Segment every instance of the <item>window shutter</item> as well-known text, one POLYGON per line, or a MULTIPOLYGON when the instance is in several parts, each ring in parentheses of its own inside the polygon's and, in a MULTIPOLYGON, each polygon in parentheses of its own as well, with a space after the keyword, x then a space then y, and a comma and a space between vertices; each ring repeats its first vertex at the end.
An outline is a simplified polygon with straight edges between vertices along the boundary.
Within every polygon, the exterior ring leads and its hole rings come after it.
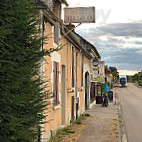
POLYGON ((54 101, 54 105, 60 104, 59 103, 59 63, 58 63, 54 61, 53 64, 53 77, 54 75, 53 79, 54 77, 53 85, 53 89, 54 101))
POLYGON ((53 93, 54 103, 55 105, 56 97, 56 62, 53 62, 53 79, 54 77, 53 82, 53 93))
POLYGON ((59 23, 57 21, 56 24, 54 26, 54 44, 55 42, 58 46, 59 44, 59 23))
POLYGON ((56 95, 57 99, 56 97, 57 103, 58 105, 59 103, 59 64, 58 62, 56 68, 57 66, 57 78, 56 82, 57 80, 56 91, 56 95))
POLYGON ((84 55, 82 53, 81 60, 81 88, 83 85, 83 71, 84 59, 84 55))

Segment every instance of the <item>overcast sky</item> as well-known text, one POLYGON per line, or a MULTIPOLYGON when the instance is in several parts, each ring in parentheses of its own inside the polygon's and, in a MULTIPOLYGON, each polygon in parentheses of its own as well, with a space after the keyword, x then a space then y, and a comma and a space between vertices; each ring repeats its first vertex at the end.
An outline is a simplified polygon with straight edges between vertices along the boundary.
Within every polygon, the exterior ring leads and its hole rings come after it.
POLYGON ((141 1, 139 0, 85 0, 67 0, 68 4, 69 2, 70 7, 76 7, 95 6, 96 10, 96 23, 92 24, 83 24, 76 28, 76 32, 78 33, 85 38, 94 45, 95 45, 105 63, 110 66, 114 66, 118 68, 116 69, 123 70, 142 70, 142 14, 141 1))

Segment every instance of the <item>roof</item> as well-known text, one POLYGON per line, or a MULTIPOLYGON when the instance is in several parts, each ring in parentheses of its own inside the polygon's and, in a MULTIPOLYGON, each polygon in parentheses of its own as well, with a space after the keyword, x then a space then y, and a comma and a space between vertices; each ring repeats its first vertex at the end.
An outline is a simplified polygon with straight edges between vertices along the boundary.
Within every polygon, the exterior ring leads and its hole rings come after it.
MULTIPOLYGON (((37 6, 38 4, 39 8, 47 8, 47 6, 45 2, 46 1, 39 0, 35 0, 37 6)), ((70 6, 69 5, 66 0, 57 0, 62 4, 63 2, 66 6, 70 6)))
POLYGON ((65 4, 66 6, 70 6, 69 5, 66 0, 59 0, 60 2, 65 4))
POLYGON ((66 36, 63 36, 68 39, 75 47, 84 53, 84 55, 90 59, 93 57, 88 53, 90 52, 88 52, 81 47, 80 42, 77 38, 77 34, 76 36, 75 32, 69 30, 71 29, 67 29, 69 28, 62 23, 62 28, 61 33, 66 36), (69 34, 66 34, 67 33, 69 34))
POLYGON ((78 34, 79 33, 73 32, 86 42, 92 46, 92 48, 95 52, 99 59, 101 59, 101 57, 95 46, 93 45, 88 41, 78 34))

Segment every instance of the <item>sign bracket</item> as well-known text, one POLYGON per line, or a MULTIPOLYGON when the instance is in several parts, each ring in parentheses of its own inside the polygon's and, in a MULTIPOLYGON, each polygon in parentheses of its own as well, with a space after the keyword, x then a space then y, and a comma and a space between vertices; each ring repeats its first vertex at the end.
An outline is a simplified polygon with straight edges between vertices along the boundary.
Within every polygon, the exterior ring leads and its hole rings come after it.
POLYGON ((70 30, 59 39, 59 42, 61 40, 72 31, 76 28, 82 24, 80 22, 79 24, 70 30))

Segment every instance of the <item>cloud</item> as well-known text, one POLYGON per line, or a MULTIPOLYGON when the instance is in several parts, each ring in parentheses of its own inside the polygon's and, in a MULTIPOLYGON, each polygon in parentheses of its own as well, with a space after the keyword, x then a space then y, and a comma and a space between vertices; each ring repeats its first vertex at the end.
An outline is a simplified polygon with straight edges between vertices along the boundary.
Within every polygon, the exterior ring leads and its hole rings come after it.
POLYGON ((118 23, 110 24, 103 26, 97 27, 92 27, 86 30, 86 28, 80 29, 77 30, 78 33, 94 45, 95 45, 99 52, 102 58, 106 63, 106 64, 117 67, 119 69, 137 70, 138 68, 142 70, 142 26, 141 21, 137 22, 125 23, 118 23))
POLYGON ((137 22, 121 23, 117 23, 109 24, 102 26, 97 27, 96 29, 95 25, 93 29, 93 27, 89 28, 89 30, 87 30, 85 29, 89 27, 87 25, 86 28, 81 29, 83 28, 81 28, 78 30, 80 33, 85 35, 84 31, 85 32, 86 32, 90 35, 94 35, 96 37, 103 35, 107 35, 118 36, 116 37, 120 36, 128 38, 133 37, 142 37, 142 21, 137 21, 137 22))
POLYGON ((116 36, 131 37, 142 37, 142 26, 141 22, 136 22, 138 23, 122 23, 110 24, 106 26, 104 26, 98 27, 99 30, 104 32, 107 33, 111 34, 112 36, 116 36))

